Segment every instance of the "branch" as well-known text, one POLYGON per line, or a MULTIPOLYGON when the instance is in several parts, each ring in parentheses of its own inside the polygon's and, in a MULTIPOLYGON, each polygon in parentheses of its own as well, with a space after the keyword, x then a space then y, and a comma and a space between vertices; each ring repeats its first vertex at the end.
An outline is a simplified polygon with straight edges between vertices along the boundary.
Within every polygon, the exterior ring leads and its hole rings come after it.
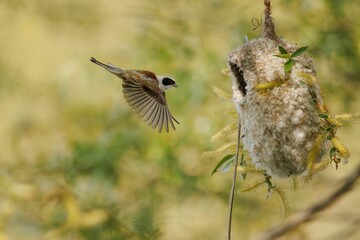
POLYGON ((298 227, 302 224, 311 220, 317 214, 328 207, 335 203, 335 201, 341 197, 346 193, 351 190, 354 185, 356 181, 360 176, 360 164, 353 173, 345 179, 345 181, 342 186, 341 186, 332 194, 322 201, 309 207, 309 208, 302 211, 297 214, 285 224, 268 230, 264 232, 260 235, 254 238, 254 240, 268 240, 275 239, 298 227))
POLYGON ((278 40, 278 38, 276 35, 275 29, 275 25, 273 20, 271 16, 271 0, 264 0, 265 9, 264 12, 265 16, 264 23, 264 27, 262 35, 262 37, 271 39, 276 40, 278 40))

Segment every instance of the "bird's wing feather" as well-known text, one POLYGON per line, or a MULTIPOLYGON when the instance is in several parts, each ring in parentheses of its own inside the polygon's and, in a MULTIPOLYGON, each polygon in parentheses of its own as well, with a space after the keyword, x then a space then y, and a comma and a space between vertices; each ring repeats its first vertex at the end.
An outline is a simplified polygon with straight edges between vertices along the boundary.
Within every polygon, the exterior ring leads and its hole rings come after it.
POLYGON ((177 120, 172 116, 168 108, 166 100, 165 93, 159 89, 158 92, 147 86, 133 79, 133 81, 123 81, 123 93, 126 100, 130 106, 147 124, 149 126, 156 130, 156 127, 160 133, 164 127, 166 132, 170 131, 169 130, 169 123, 174 130, 176 130, 175 126, 174 121, 179 124, 177 120))
POLYGON ((143 70, 132 70, 130 71, 136 72, 142 75, 142 76, 146 76, 151 79, 157 79, 157 77, 154 72, 143 70))

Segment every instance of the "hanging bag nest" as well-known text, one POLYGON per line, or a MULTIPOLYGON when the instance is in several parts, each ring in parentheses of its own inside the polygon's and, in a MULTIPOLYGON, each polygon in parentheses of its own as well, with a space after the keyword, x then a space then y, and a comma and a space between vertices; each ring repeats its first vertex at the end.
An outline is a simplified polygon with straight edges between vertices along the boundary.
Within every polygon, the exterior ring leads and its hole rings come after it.
POLYGON ((313 162, 318 162, 327 149, 323 143, 316 143, 321 134, 319 110, 323 105, 319 87, 316 81, 316 72, 313 64, 313 60, 302 53, 306 50, 277 37, 274 28, 269 5, 265 13, 264 30, 262 36, 247 43, 231 52, 228 59, 228 65, 232 78, 233 101, 236 106, 241 122, 241 130, 243 147, 249 154, 256 168, 265 170, 268 175, 282 177, 302 174, 307 168, 309 160, 309 155, 313 155, 313 162))

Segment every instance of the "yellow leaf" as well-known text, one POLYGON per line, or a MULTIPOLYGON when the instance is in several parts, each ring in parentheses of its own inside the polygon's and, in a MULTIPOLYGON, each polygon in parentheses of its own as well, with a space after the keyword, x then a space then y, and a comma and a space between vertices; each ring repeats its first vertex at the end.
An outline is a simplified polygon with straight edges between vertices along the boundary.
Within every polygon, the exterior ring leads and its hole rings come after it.
POLYGON ((236 141, 229 143, 222 146, 216 150, 212 151, 211 151, 206 152, 202 155, 207 158, 213 157, 217 157, 219 155, 227 153, 235 152, 236 150, 237 141, 236 141))
POLYGON ((221 72, 223 75, 230 76, 230 69, 222 69, 221 72))
POLYGON ((255 86, 255 90, 256 90, 262 93, 267 90, 269 90, 279 86, 283 84, 285 82, 282 80, 274 80, 276 81, 266 82, 268 83, 259 84, 255 86))
POLYGON ((338 151, 341 157, 344 157, 342 158, 348 159, 350 157, 350 153, 348 149, 345 146, 337 137, 333 137, 331 140, 331 142, 333 145, 338 151))
POLYGON ((258 189, 262 186, 265 186, 266 184, 267 183, 263 180, 259 180, 257 181, 256 181, 249 185, 239 190, 239 192, 246 192, 253 191, 258 189))
POLYGON ((36 196, 36 190, 33 186, 26 184, 19 183, 15 183, 11 185, 11 191, 14 196, 19 198, 26 199, 30 199, 36 196))
POLYGON ((231 134, 232 133, 237 131, 234 130, 237 130, 239 124, 237 120, 235 121, 233 121, 225 127, 216 133, 210 140, 212 142, 217 141, 215 140, 221 139, 221 138, 231 134))
POLYGON ((214 92, 218 97, 227 101, 232 101, 232 96, 231 94, 224 91, 219 88, 214 86, 213 89, 214 92))
POLYGON ((360 118, 360 113, 356 113, 352 114, 346 114, 336 115, 334 118, 342 123, 346 123, 354 120, 359 120, 360 118))
POLYGON ((89 227, 97 225, 102 223, 107 220, 108 217, 104 210, 99 209, 95 209, 97 210, 92 210, 91 212, 83 214, 81 221, 81 225, 84 227, 89 227))
POLYGON ((305 83, 309 86, 316 86, 316 79, 313 75, 308 73, 301 72, 297 74, 299 77, 303 78, 305 83))
POLYGON ((81 213, 78 205, 74 197, 70 196, 66 196, 64 200, 65 209, 66 209, 67 218, 66 223, 66 227, 72 228, 76 228, 80 225, 81 213))
POLYGON ((324 134, 319 134, 315 140, 314 145, 308 156, 307 162, 308 166, 308 169, 311 175, 312 170, 314 165, 317 160, 317 158, 320 152, 324 142, 326 139, 326 135, 324 134))
POLYGON ((339 126, 337 127, 342 127, 343 125, 343 123, 339 121, 338 120, 333 118, 330 118, 326 120, 332 125, 339 126))
POLYGON ((282 218, 285 219, 288 217, 290 210, 289 203, 285 193, 283 189, 279 187, 275 187, 271 190, 276 193, 276 195, 279 205, 281 209, 282 218))

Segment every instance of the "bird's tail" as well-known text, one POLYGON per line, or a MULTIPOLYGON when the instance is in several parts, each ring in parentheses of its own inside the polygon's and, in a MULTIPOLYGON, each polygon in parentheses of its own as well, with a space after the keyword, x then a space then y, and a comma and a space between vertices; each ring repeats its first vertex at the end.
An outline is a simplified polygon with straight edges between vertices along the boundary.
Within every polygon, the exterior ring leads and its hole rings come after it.
POLYGON ((93 57, 91 57, 90 61, 104 68, 110 72, 118 76, 118 77, 122 78, 122 76, 124 72, 125 71, 121 69, 109 63, 110 64, 105 64, 97 60, 93 57))

